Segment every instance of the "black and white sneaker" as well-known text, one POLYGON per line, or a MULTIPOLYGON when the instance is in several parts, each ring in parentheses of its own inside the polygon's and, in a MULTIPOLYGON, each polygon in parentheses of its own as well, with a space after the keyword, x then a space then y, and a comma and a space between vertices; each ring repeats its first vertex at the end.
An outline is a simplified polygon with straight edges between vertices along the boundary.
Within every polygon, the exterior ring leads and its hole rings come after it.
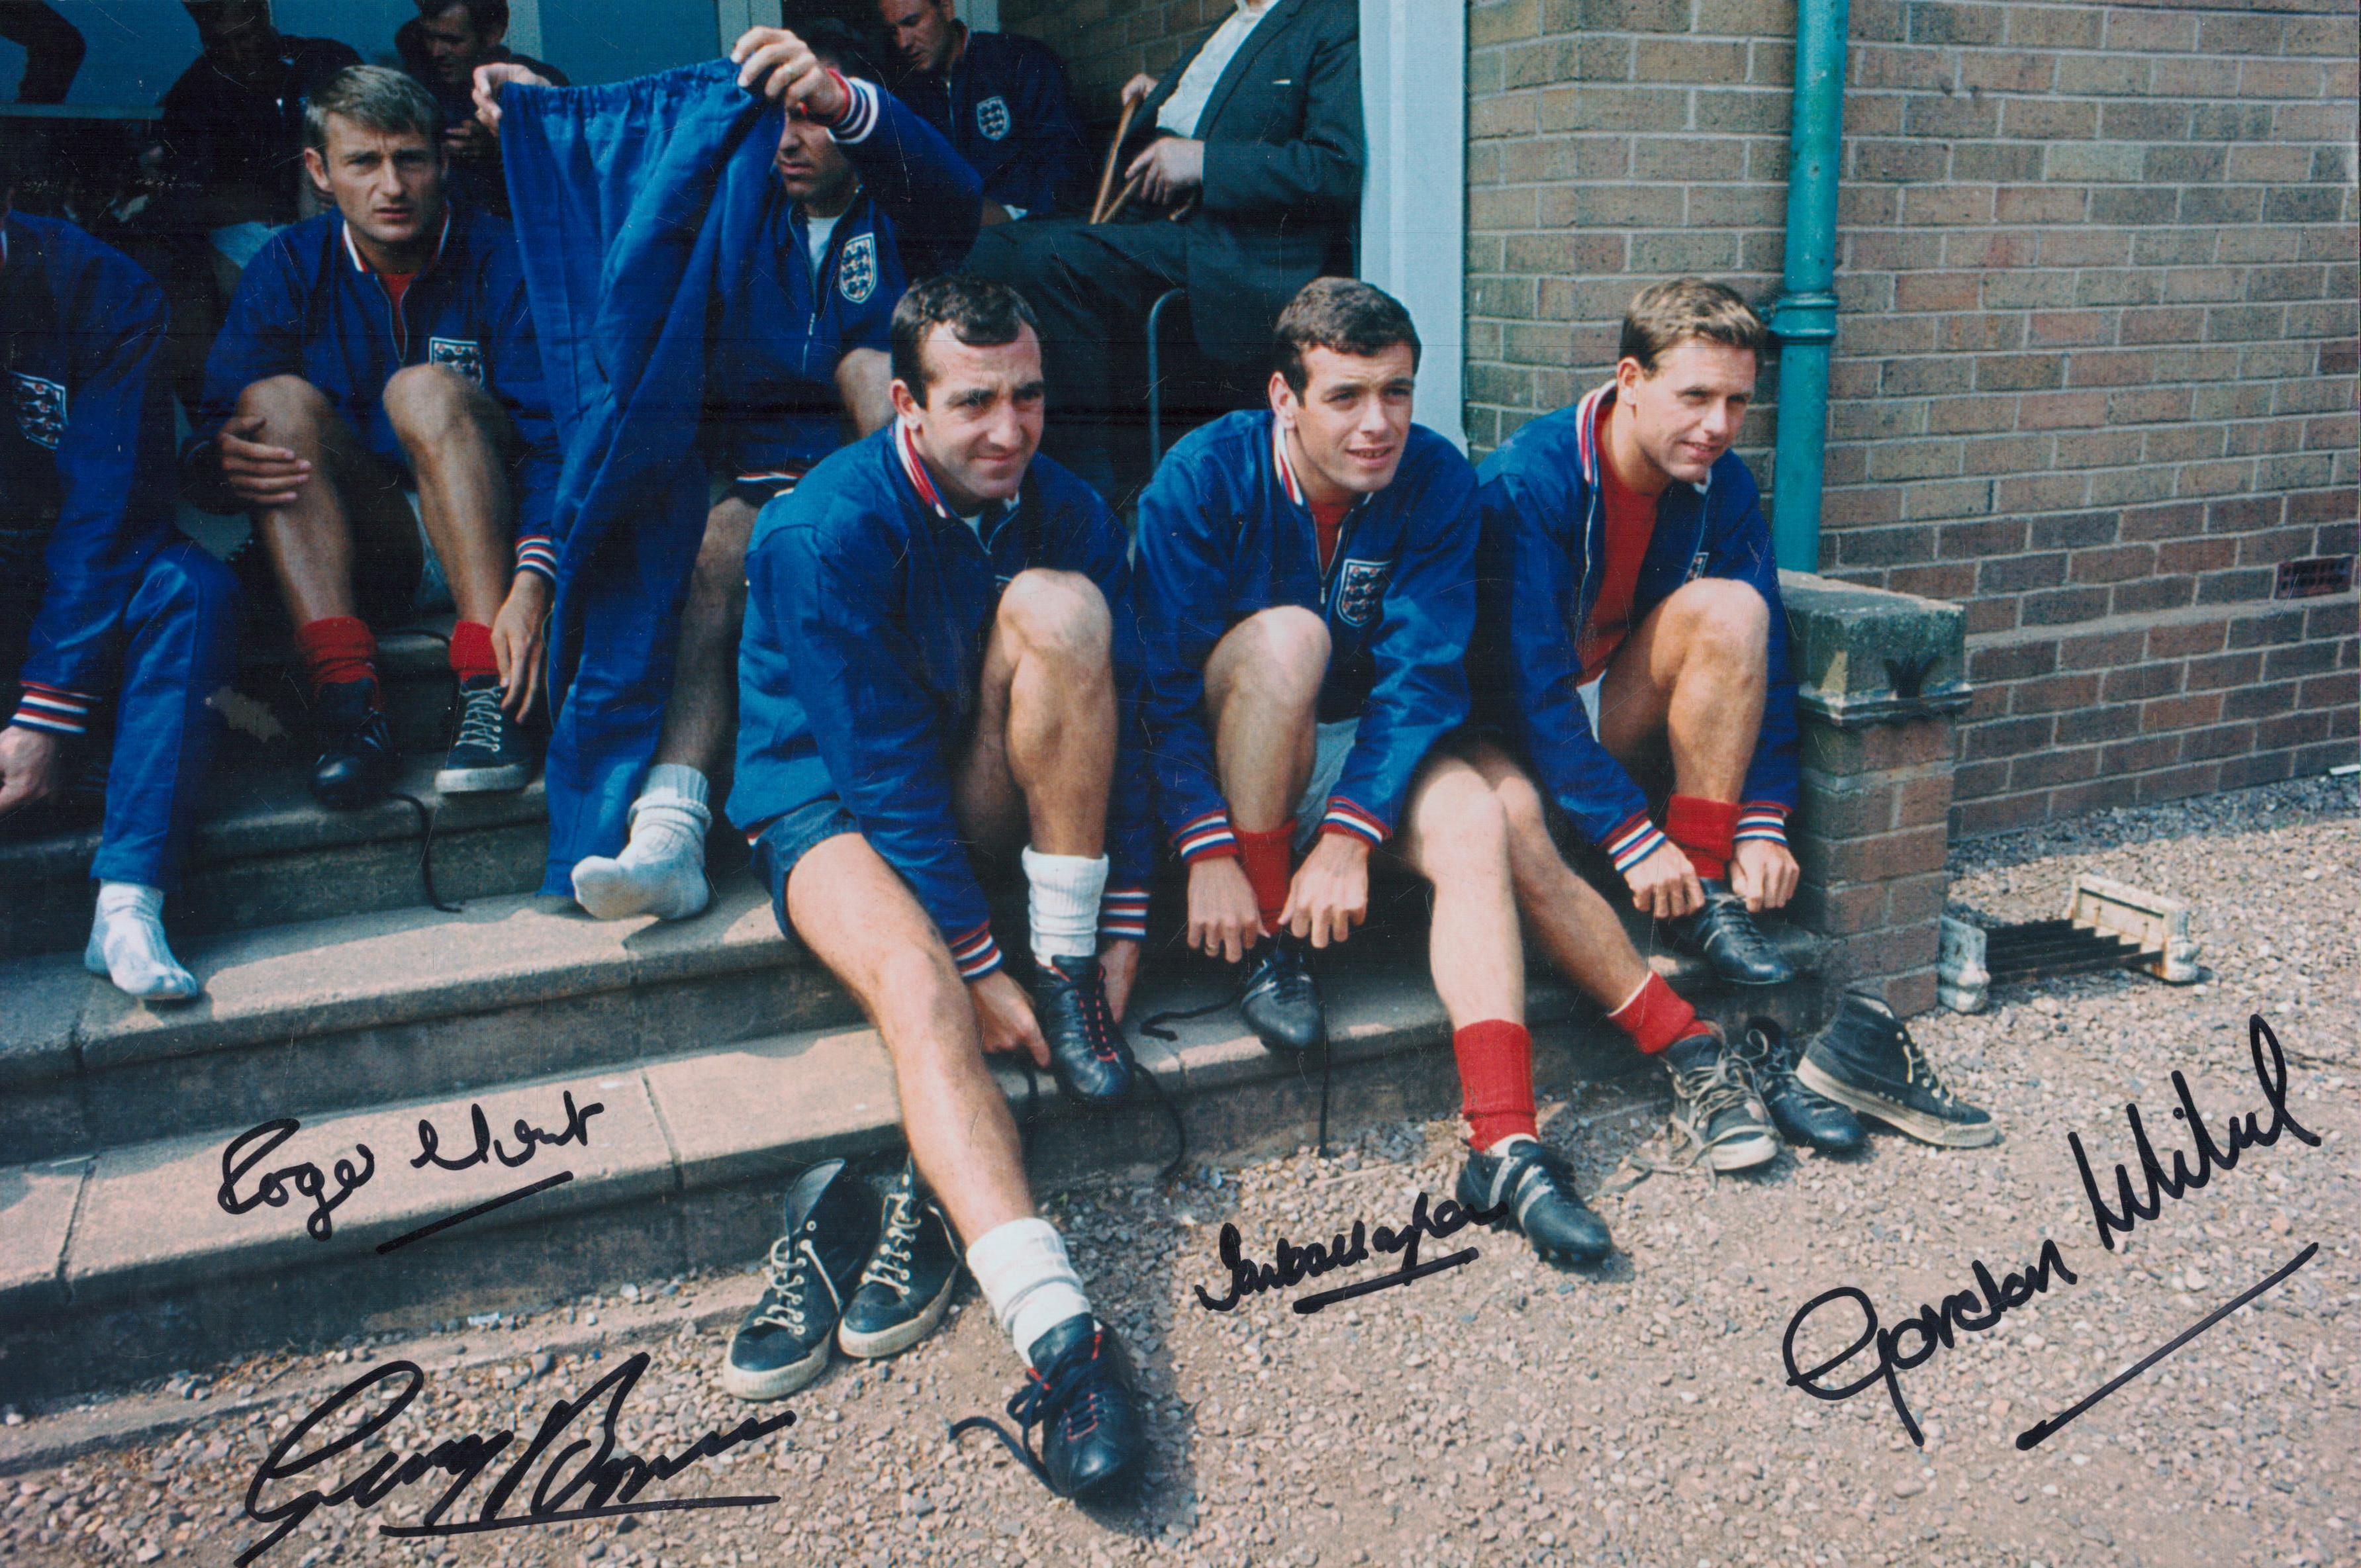
POLYGON ((1675 1096, 1670 1124, 1695 1160, 1718 1172, 1752 1168, 1775 1159, 1782 1145, 1764 1107, 1751 1087, 1742 1068, 1730 1057, 1718 1028, 1705 1024, 1699 1032, 1672 1045, 1664 1053, 1675 1096))
POLYGON ((434 783, 440 794, 488 793, 521 790, 531 778, 531 756, 522 729, 502 707, 506 689, 492 676, 477 675, 463 682, 458 696, 457 736, 434 783))
POLYGON ((874 1193, 837 1158, 811 1167, 790 1186, 785 1201, 785 1234, 772 1245, 765 1266, 767 1288, 733 1336, 719 1376, 723 1390, 743 1400, 773 1400, 784 1398, 815 1379, 827 1366, 845 1301, 876 1243, 879 1217, 874 1193))
POLYGON ((1586 1265, 1597 1263, 1610 1255, 1614 1245, 1606 1225, 1577 1196, 1570 1168, 1562 1157, 1537 1140, 1521 1139, 1499 1155, 1471 1152, 1457 1179, 1455 1196, 1462 1208, 1477 1212, 1506 1208, 1494 1226, 1521 1231, 1545 1262, 1586 1265))
POLYGON ((1831 1154, 1857 1153, 1866 1143, 1866 1131, 1853 1111, 1804 1086, 1795 1077, 1796 1053, 1793 1040, 1780 1025, 1769 1018, 1751 1018, 1740 1041, 1729 1048, 1741 1064, 1783 1138, 1792 1145, 1801 1145, 1831 1154))
POLYGON ((1921 1141, 1946 1147, 1982 1147, 1999 1141, 2000 1130, 1988 1113, 1957 1099, 1900 1020, 1882 1000, 1852 991, 1842 994, 1835 1018, 1808 1044, 1795 1073, 1802 1085, 1858 1113, 1876 1118, 1921 1141))
POLYGON ((1303 940, 1282 931, 1248 952, 1241 962, 1241 1015, 1266 1047, 1283 1055, 1304 1055, 1326 1045, 1323 1008, 1316 981, 1310 970, 1308 949, 1303 940))
POLYGON ((913 1162, 907 1160, 883 1201, 881 1234, 836 1332, 839 1348, 856 1359, 876 1359, 895 1355, 916 1344, 939 1324, 953 1297, 961 1267, 961 1256, 946 1219, 918 1177, 913 1162))

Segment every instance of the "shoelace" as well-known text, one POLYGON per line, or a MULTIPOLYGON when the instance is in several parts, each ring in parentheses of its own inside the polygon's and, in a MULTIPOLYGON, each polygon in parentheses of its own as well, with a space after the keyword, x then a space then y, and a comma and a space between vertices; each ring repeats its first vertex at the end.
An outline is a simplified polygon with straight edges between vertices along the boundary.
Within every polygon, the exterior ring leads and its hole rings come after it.
POLYGON ((804 1297, 807 1280, 816 1274, 825 1278, 825 1270, 812 1240, 812 1230, 808 1227, 796 1237, 781 1236, 773 1242, 765 1265, 766 1281, 775 1300, 754 1314, 752 1323, 785 1327, 800 1339, 806 1334, 804 1297), (807 1261, 810 1266, 807 1273, 802 1266, 807 1261))
POLYGON ((1708 1137, 1707 1130, 1717 1117, 1726 1111, 1746 1109, 1749 1093, 1747 1087, 1740 1081, 1726 1059, 1718 1059, 1708 1067, 1697 1067, 1681 1071, 1677 1080, 1682 1097, 1689 1102, 1693 1109, 1693 1135, 1704 1147, 1733 1135, 1742 1135, 1752 1129, 1732 1127, 1708 1137))
POLYGON ((881 1283, 906 1300, 909 1294, 912 1253, 921 1223, 917 1202, 906 1185, 898 1185, 888 1194, 888 1212, 880 1245, 862 1275, 862 1283, 881 1283))
POLYGON ((1905 1061, 1906 1082, 1922 1086, 1935 1098, 1946 1104, 1958 1104, 1955 1096, 1932 1063, 1906 1029, 1897 1022, 1895 1025, 1900 1036, 1905 1061))
POLYGON ((988 1430, 1044 1487, 1055 1492, 1043 1460, 1033 1442, 1036 1430, 1066 1421, 1073 1437, 1085 1434, 1098 1424, 1101 1377, 1095 1371, 1101 1348, 1100 1336, 1094 1336, 1089 1371, 1079 1367, 1054 1390, 1036 1369, 1028 1369, 1027 1381, 1006 1403, 1005 1412, 1018 1423, 1022 1440, 990 1416, 970 1416, 950 1425, 949 1437, 954 1442, 970 1430, 988 1430), (1079 1427, 1071 1425, 1077 1415, 1086 1419, 1079 1427))
POLYGON ((1084 975, 1074 981, 1093 1056, 1102 1061, 1112 1062, 1119 1059, 1121 1055, 1115 1042, 1115 1022, 1105 994, 1103 976, 1093 961, 1084 975))
POLYGON ((502 740, 501 688, 491 687, 470 691, 465 694, 462 716, 456 742, 457 746, 476 745, 497 752, 502 740))

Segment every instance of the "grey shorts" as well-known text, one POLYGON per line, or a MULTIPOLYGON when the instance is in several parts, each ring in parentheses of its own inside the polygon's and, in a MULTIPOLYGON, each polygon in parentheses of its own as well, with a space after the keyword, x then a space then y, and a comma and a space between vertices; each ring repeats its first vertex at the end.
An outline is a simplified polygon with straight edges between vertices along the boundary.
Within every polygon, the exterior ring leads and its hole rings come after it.
POLYGON ((1296 827, 1292 847, 1298 854, 1307 852, 1320 833, 1328 798, 1333 795, 1356 738, 1357 718, 1316 726, 1315 752, 1312 773, 1295 807, 1296 827))

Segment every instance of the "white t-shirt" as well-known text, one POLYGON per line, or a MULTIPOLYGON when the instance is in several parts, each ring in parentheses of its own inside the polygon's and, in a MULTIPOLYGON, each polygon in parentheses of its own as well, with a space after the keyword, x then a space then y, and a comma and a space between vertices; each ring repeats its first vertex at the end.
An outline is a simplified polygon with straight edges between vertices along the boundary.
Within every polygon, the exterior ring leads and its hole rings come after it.
POLYGON ((832 235, 844 214, 840 214, 827 217, 817 216, 807 212, 807 247, 812 272, 816 280, 820 278, 832 235))
POLYGON ((1235 0, 1236 8, 1221 23, 1188 67, 1178 84, 1159 110, 1156 123, 1160 129, 1184 138, 1196 137, 1199 118, 1221 76, 1251 33, 1272 8, 1277 0, 1235 0))

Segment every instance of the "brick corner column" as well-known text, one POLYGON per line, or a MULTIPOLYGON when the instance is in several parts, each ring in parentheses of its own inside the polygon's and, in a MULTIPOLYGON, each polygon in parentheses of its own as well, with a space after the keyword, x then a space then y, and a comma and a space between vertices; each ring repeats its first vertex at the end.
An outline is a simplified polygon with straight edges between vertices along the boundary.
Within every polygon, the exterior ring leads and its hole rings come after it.
POLYGON ((1797 686, 1802 774, 1799 807, 1789 836, 1803 873, 1792 916, 1829 942, 1820 978, 1832 992, 1849 986, 1876 992, 1903 1017, 1935 1006, 1939 923, 1947 891, 1948 822, 1954 771, 1953 717, 1966 707, 1964 611, 1957 605, 1783 570, 1781 579, 1797 686))

